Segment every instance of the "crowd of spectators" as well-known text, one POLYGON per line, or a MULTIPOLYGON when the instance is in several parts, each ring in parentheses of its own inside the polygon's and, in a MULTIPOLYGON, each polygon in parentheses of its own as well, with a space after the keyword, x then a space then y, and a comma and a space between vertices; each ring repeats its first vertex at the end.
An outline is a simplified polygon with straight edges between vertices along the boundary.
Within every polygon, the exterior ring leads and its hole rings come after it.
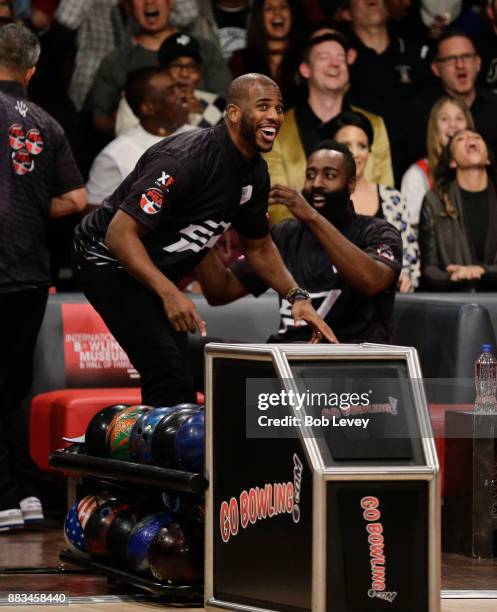
MULTIPOLYGON (((87 187, 89 205, 98 206, 125 178, 145 150, 160 139, 182 130, 215 126, 222 121, 227 89, 232 79, 246 72, 260 72, 273 78, 281 88, 285 103, 285 122, 267 159, 272 184, 300 189, 305 180, 307 158, 321 140, 332 138, 348 147, 356 163, 357 179, 351 198, 357 213, 385 219, 401 233, 403 262, 397 290, 497 290, 495 164, 497 144, 497 0, 466 0, 449 4, 436 0, 276 0, 0 0, 0 25, 20 20, 37 33, 43 50, 29 89, 29 97, 61 123, 87 187)), ((69 264, 69 245, 76 216, 51 221, 50 236, 54 275, 69 264)), ((222 261, 227 265, 239 254, 234 234, 228 234, 222 244, 222 261)), ((273 226, 291 215, 287 207, 274 202, 269 209, 273 226)), ((188 287, 200 287, 189 278, 188 287)))

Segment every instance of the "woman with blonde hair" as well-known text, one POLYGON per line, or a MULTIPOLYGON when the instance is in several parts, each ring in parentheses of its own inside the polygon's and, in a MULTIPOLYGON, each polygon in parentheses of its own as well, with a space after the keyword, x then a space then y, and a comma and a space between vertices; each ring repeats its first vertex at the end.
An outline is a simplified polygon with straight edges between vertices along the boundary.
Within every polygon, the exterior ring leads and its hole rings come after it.
POLYGON ((410 166, 403 176, 401 184, 401 191, 405 201, 412 227, 416 229, 419 223, 421 207, 424 196, 433 187, 434 172, 443 148, 449 140, 457 131, 467 129, 474 129, 474 122, 470 111, 463 101, 448 95, 444 95, 435 102, 431 109, 428 122, 426 143, 427 151, 427 157, 421 159, 410 166))
POLYGON ((401 193, 396 189, 367 180, 364 175, 364 171, 370 152, 374 136, 372 125, 366 116, 358 112, 343 112, 330 123, 330 131, 336 141, 346 145, 351 152, 356 164, 356 185, 351 197, 355 210, 358 214, 383 218, 397 229, 401 235, 403 248, 403 260, 402 269, 398 283, 398 291, 403 292, 411 292, 417 287, 420 273, 420 266, 417 239, 410 225, 408 214, 401 193))

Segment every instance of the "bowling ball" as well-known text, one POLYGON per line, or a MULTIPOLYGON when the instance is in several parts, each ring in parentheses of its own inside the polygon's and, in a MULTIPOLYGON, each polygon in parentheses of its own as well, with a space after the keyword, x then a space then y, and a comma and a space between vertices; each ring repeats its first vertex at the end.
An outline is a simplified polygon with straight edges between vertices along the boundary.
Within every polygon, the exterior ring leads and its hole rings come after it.
POLYGON ((93 513, 97 511, 98 507, 115 498, 115 496, 107 491, 104 491, 95 495, 88 495, 79 500, 76 504, 78 519, 83 530, 85 529, 87 522, 93 513))
POLYGON ((106 442, 109 455, 112 459, 128 461, 132 460, 129 450, 128 443, 131 431, 138 417, 145 412, 152 410, 151 406, 139 405, 135 405, 127 408, 118 413, 111 422, 108 429, 106 437, 106 442))
POLYGON ((202 550, 196 550, 192 542, 178 523, 173 523, 168 526, 160 529, 152 541, 149 548, 149 558, 150 570, 154 578, 161 581, 170 583, 201 582, 203 573, 202 562, 202 550))
POLYGON ((109 426, 111 422, 118 413, 129 406, 125 404, 119 404, 108 406, 104 408, 92 417, 87 427, 85 435, 85 441, 86 451, 88 455, 100 457, 108 457, 107 452, 106 437, 109 426))
POLYGON ((150 464, 152 460, 151 446, 153 433, 162 418, 176 410, 176 408, 170 407, 161 407, 145 413, 141 415, 135 423, 129 437, 129 451, 134 461, 141 463, 150 464))
POLYGON ((135 507, 129 507, 118 514, 110 525, 106 535, 107 545, 107 553, 109 558, 113 564, 119 567, 127 566, 127 548, 129 536, 135 526, 143 516, 143 512, 135 507))
POLYGON ((174 442, 176 463, 179 468, 193 472, 203 472, 204 466, 204 457, 205 453, 204 449, 205 431, 205 413, 201 411, 189 417, 182 423, 176 434, 174 442))
POLYGON ((199 408, 181 408, 162 419, 155 430, 152 441, 152 455, 153 463, 159 466, 169 468, 177 468, 174 449, 174 442, 177 431, 184 421, 194 414, 199 412, 199 408))
POLYGON ((174 406, 174 407, 179 409, 186 408, 192 408, 201 409, 204 407, 200 405, 192 403, 181 403, 174 406))
POLYGON ((152 541, 160 529, 169 525, 174 522, 174 516, 169 512, 167 511, 146 516, 135 525, 128 538, 127 547, 127 557, 130 567, 137 572, 143 573, 149 571, 149 561, 148 557, 149 547, 152 541))
POLYGON ((92 557, 104 557, 108 555, 107 535, 111 525, 120 513, 130 507, 125 503, 119 500, 111 500, 100 505, 89 517, 84 529, 85 540, 88 551, 92 557))
POLYGON ((78 510, 77 512, 78 502, 71 507, 66 516, 64 523, 64 538, 70 549, 73 552, 79 556, 88 556, 88 550, 85 541, 84 532, 78 517, 78 510))

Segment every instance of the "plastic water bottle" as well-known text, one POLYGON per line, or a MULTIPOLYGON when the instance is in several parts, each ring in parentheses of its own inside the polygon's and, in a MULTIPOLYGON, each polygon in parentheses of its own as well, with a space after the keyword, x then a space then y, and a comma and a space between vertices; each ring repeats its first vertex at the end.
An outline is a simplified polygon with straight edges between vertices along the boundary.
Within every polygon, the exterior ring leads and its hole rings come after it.
POLYGON ((475 385, 476 389, 475 412, 481 414, 497 414, 497 401, 496 397, 497 385, 497 361, 492 353, 492 345, 484 344, 481 349, 483 351, 475 363, 475 385))

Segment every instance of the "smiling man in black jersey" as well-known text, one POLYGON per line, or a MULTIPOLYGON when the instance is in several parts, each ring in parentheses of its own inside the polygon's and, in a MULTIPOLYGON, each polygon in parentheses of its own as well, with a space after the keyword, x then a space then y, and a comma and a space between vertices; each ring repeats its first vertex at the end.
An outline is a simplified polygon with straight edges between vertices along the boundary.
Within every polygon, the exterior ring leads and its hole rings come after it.
POLYGON ((265 282, 293 302, 292 313, 296 326, 305 320, 330 341, 335 341, 333 333, 314 311, 306 291, 300 288, 286 268, 269 234, 267 215, 269 180, 267 166, 259 153, 270 151, 283 119, 283 107, 279 88, 270 78, 257 74, 247 74, 233 81, 229 91, 225 123, 221 126, 172 136, 151 147, 140 159, 132 172, 99 208, 86 217, 75 230, 75 264, 80 285, 142 377, 142 402, 157 406, 189 401, 193 398, 193 388, 187 360, 187 332, 206 333, 206 327, 192 301, 179 290, 175 283, 198 264, 225 230, 232 225, 239 234, 246 258, 265 282))
MULTIPOLYGON (((309 290, 313 305, 332 329, 340 342, 389 342, 391 318, 395 294, 395 284, 401 269, 402 245, 398 231, 384 220, 355 214, 350 197, 355 185, 355 163, 347 146, 328 140, 317 145, 307 162, 306 177, 302 193, 290 187, 274 185, 271 189, 269 203, 284 203, 296 218, 282 221, 272 228, 272 237, 287 267, 297 281, 309 290)), ((266 291, 268 284, 257 273, 246 258, 238 260, 227 270, 212 251, 196 269, 206 298, 212 304, 225 304, 250 293, 257 296, 266 291)), ((288 301, 283 298, 280 302, 280 327, 277 334, 270 337, 270 342, 292 342, 309 340, 312 332, 306 325, 295 326, 288 301)))

